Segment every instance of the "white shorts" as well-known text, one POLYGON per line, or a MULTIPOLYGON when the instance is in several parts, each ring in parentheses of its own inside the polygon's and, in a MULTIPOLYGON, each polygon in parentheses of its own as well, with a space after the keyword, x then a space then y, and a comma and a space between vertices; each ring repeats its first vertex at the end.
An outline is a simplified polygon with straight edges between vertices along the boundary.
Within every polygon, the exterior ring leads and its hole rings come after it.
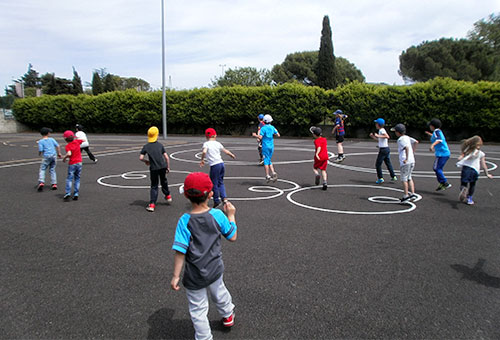
POLYGON ((402 182, 406 182, 412 179, 412 172, 415 166, 415 163, 410 163, 408 164, 404 164, 400 166, 400 177, 402 182))

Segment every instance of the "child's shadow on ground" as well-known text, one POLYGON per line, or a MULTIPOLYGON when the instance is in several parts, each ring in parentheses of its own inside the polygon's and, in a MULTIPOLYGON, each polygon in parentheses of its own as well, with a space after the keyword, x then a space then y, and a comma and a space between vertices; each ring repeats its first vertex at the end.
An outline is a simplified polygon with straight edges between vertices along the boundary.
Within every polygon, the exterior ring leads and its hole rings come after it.
POLYGON ((462 279, 470 280, 487 287, 500 288, 500 278, 490 275, 483 271, 483 267, 486 262, 486 259, 478 259, 476 265, 472 268, 459 264, 454 264, 449 266, 454 269, 454 270, 462 274, 462 279))
MULTIPOLYGON (((150 327, 148 332, 147 339, 192 339, 194 334, 194 330, 190 319, 177 320, 173 318, 175 312, 173 309, 163 308, 157 311, 150 316, 147 321, 150 327)), ((211 321, 210 324, 212 331, 217 331, 226 333, 230 331, 230 328, 225 328, 220 321, 211 321)))
POLYGON ((149 203, 149 201, 139 200, 135 200, 134 202, 130 203, 130 206, 138 206, 147 207, 147 206, 149 203))

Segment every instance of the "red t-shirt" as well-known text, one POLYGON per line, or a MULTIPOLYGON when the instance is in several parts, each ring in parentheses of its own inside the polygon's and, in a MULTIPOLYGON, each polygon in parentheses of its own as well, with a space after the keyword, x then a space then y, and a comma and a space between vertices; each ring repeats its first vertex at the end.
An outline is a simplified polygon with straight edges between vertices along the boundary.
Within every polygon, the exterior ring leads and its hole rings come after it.
POLYGON ((76 140, 76 139, 66 145, 65 148, 66 152, 71 151, 72 155, 69 157, 69 162, 68 164, 70 165, 83 162, 82 161, 82 159, 80 145, 81 145, 83 141, 81 140, 76 140))
MULTIPOLYGON (((327 139, 323 137, 320 137, 314 140, 315 150, 315 155, 318 148, 321 147, 321 150, 319 154, 319 160, 327 160, 329 159, 327 149, 327 139)), ((314 157, 315 159, 317 158, 315 157, 314 157)))

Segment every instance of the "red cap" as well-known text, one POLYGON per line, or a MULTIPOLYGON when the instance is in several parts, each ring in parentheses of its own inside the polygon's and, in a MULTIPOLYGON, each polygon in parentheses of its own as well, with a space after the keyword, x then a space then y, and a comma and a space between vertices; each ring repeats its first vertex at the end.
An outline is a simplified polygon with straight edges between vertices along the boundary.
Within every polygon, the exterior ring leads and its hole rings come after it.
POLYGON ((74 133, 70 130, 66 130, 63 134, 63 138, 74 137, 74 133))
POLYGON ((199 172, 189 173, 184 182, 184 195, 193 197, 199 197, 204 195, 212 191, 213 186, 212 182, 210 178, 206 173, 199 172), (201 192, 199 195, 189 195, 188 193, 189 189, 195 189, 201 192))
POLYGON ((205 132, 205 136, 208 138, 210 138, 217 135, 216 130, 212 128, 207 128, 205 132))

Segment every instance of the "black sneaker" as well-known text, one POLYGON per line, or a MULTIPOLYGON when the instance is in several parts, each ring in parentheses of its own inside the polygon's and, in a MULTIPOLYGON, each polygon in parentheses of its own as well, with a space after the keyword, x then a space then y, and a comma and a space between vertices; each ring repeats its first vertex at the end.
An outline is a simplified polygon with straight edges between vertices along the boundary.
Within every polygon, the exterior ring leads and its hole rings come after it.
POLYGON ((320 175, 316 175, 315 178, 315 185, 319 185, 320 181, 320 175))
POLYGON ((324 183, 322 187, 322 190, 325 191, 326 191, 328 187, 326 183, 324 183))
POLYGON ((403 204, 407 203, 407 201, 408 203, 411 197, 409 194, 408 196, 404 196, 404 197, 400 199, 400 203, 403 204))
POLYGON ((79 198, 79 196, 73 196, 72 200, 73 198, 73 201, 77 201, 79 198))
POLYGON ((69 194, 65 194, 63 198, 65 200, 69 200, 71 197, 71 195, 69 194))
POLYGON ((37 187, 37 191, 41 192, 42 190, 43 192, 44 184, 43 182, 42 182, 38 184, 37 187))
POLYGON ((410 202, 411 201, 415 201, 418 197, 415 193, 411 193, 409 197, 410 202))

